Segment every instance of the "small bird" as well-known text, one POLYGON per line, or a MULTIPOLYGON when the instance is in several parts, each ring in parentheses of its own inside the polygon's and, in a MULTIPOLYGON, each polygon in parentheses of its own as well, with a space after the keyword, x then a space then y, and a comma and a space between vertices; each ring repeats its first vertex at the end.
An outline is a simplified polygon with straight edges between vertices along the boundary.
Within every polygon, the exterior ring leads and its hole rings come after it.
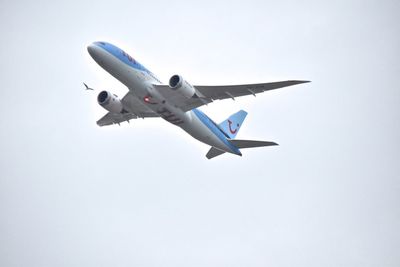
POLYGON ((89 87, 86 83, 83 83, 86 88, 85 90, 94 90, 94 89, 89 87))

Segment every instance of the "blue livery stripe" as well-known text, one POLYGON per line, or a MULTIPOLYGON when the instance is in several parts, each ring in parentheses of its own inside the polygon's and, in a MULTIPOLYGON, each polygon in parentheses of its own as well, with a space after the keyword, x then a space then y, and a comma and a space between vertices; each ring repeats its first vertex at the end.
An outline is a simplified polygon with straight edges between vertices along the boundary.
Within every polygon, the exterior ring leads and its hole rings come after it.
POLYGON ((160 82, 155 76, 152 72, 147 69, 132 57, 124 51, 121 49, 109 43, 103 42, 94 42, 95 45, 105 50, 129 66, 137 70, 142 71, 148 74, 152 77, 159 82, 160 82))

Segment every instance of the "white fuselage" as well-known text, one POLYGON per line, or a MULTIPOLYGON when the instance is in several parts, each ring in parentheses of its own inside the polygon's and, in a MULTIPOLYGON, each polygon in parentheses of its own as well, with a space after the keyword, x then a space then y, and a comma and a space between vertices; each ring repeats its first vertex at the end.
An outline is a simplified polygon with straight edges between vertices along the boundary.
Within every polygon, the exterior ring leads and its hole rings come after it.
MULTIPOLYGON (((87 48, 93 59, 105 70, 129 88, 130 92, 140 100, 147 107, 158 114, 167 121, 178 126, 196 139, 202 142, 226 152, 241 155, 240 151, 228 141, 227 137, 222 132, 209 117, 199 110, 195 109, 185 112, 177 108, 161 95, 153 85, 161 83, 151 72, 144 68, 135 68, 131 66, 105 49, 94 43, 87 48), (144 99, 150 94, 155 101, 150 102, 144 99)), ((121 50, 123 54, 132 59, 131 57, 121 50)))

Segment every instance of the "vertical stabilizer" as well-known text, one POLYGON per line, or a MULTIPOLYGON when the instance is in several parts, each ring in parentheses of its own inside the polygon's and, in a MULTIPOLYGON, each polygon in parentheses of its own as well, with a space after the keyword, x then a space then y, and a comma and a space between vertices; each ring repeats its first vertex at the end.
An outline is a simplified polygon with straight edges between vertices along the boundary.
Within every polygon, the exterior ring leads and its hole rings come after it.
POLYGON ((243 122, 247 115, 247 111, 241 110, 240 111, 232 115, 226 120, 219 124, 220 127, 229 137, 231 139, 235 138, 243 122))

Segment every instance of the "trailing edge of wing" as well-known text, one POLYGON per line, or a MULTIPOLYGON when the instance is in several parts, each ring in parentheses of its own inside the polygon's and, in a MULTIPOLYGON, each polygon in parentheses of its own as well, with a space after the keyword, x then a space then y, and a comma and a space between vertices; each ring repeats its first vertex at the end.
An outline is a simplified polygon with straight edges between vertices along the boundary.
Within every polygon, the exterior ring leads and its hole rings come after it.
POLYGON ((105 126, 114 124, 118 124, 122 122, 132 120, 130 119, 145 118, 154 117, 158 117, 159 115, 155 113, 139 113, 138 115, 130 113, 124 113, 126 114, 120 113, 113 113, 109 112, 96 122, 98 126, 105 126))
POLYGON ((232 98, 238 97, 246 95, 253 95, 267 91, 281 88, 310 82, 311 81, 295 80, 290 80, 286 81, 267 83, 236 85, 209 86, 203 86, 199 85, 195 86, 198 91, 207 98, 211 98, 213 100, 221 99, 232 98))

